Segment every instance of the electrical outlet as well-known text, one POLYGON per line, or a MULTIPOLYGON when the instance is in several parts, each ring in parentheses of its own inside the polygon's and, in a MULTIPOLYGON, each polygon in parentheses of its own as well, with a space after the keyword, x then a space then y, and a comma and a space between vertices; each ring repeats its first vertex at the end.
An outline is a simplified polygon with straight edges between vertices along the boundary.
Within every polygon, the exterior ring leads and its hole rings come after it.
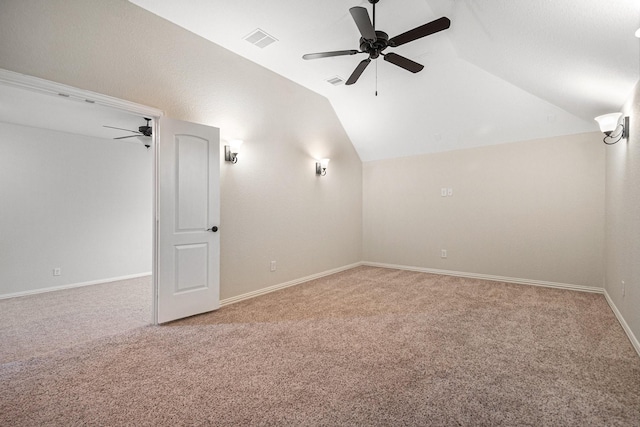
POLYGON ((53 271, 53 276, 61 276, 61 268, 54 268, 53 271))
POLYGON ((270 270, 271 272, 275 272, 276 270, 276 261, 271 261, 270 266, 270 270))
POLYGON ((441 258, 447 258, 447 251, 446 249, 442 249, 441 252, 441 258))
POLYGON ((451 197, 452 195, 453 197, 453 190, 452 188, 448 188, 447 191, 447 196, 451 197))
POLYGON ((625 296, 626 291, 625 288, 625 282, 623 281, 621 282, 622 288, 622 296, 625 296))

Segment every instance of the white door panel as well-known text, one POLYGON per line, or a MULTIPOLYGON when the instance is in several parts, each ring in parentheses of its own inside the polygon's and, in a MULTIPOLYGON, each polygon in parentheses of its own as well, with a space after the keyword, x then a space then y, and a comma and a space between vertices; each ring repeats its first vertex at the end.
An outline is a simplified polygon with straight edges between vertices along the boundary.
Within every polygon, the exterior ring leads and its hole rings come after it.
POLYGON ((219 305, 219 266, 220 246, 219 233, 209 230, 219 225, 220 214, 219 201, 219 130, 211 127, 170 119, 162 117, 159 125, 158 224, 158 267, 157 322, 161 323, 217 309, 219 305))
POLYGON ((208 178, 209 170, 209 158, 208 153, 209 141, 189 135, 176 135, 175 140, 177 151, 176 155, 177 169, 177 231, 201 231, 209 227, 209 208, 208 204, 209 182, 208 178))

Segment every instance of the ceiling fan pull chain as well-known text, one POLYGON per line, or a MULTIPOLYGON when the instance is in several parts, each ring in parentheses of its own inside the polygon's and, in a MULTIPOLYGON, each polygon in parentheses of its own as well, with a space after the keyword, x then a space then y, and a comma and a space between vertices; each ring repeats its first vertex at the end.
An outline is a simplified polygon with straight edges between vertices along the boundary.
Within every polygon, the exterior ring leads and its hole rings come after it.
MULTIPOLYGON (((377 60, 376 62, 376 66, 375 87, 375 95, 377 98, 378 94, 378 64, 377 60)), ((375 4, 374 5, 375 7, 375 4)))

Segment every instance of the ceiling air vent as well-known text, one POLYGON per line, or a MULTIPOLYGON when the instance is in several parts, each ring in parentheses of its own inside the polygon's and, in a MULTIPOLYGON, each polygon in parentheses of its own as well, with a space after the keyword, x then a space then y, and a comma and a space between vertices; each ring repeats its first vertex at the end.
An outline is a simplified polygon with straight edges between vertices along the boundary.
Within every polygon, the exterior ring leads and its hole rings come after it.
POLYGON ((278 40, 258 28, 245 37, 243 39, 261 48, 263 48, 278 40))
POLYGON ((335 76, 325 80, 327 81, 327 82, 335 86, 337 86, 343 83, 344 83, 344 79, 338 76, 335 76))

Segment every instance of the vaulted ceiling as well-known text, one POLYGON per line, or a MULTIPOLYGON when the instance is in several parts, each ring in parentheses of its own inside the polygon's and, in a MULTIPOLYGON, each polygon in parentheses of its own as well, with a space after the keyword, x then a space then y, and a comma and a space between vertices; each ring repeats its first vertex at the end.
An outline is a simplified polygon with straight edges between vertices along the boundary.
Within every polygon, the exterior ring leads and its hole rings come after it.
POLYGON ((445 15, 452 21, 452 28, 396 48, 395 52, 425 65, 423 72, 413 74, 380 59, 369 66, 354 86, 332 85, 325 80, 335 76, 347 79, 364 55, 345 56, 305 61, 301 56, 306 53, 358 48, 359 33, 348 10, 354 6, 372 7, 367 0, 327 0, 319 1, 281 0, 244 0, 231 2, 223 0, 130 0, 152 12, 327 97, 331 103, 363 161, 597 130, 593 117, 620 109, 640 76, 640 41, 633 35, 640 25, 640 3, 636 0, 618 0, 610 2, 598 0, 380 0, 376 7, 376 27, 393 36, 445 15), (244 38, 258 27, 278 40, 262 49, 247 42, 244 38))
POLYGON ((630 0, 380 0, 376 7, 376 29, 385 31, 391 37, 445 15, 453 22, 449 29, 395 48, 394 52, 423 64, 425 69, 415 75, 379 58, 370 64, 356 84, 351 86, 330 84, 326 80, 337 75, 346 81, 365 54, 304 61, 301 56, 306 53, 352 49, 358 49, 359 32, 349 12, 349 7, 362 6, 372 11, 368 0, 234 0, 129 0, 139 6, 304 86, 328 98, 363 161, 426 153, 598 130, 592 117, 620 109, 640 76, 640 41, 633 35, 640 25, 640 1, 630 0), (262 49, 243 38, 258 28, 278 40, 262 49))
MULTIPOLYGON (((640 40, 632 36, 640 26, 640 2, 633 0, 602 1, 598 0, 380 0, 376 8, 376 27, 393 36, 445 15, 453 21, 450 29, 386 51, 393 51, 425 65, 423 72, 413 74, 381 59, 373 61, 354 86, 332 85, 325 80, 337 76, 346 80, 366 54, 304 61, 301 56, 306 53, 358 48, 359 32, 349 12, 349 7, 362 6, 372 12, 368 0, 273 0, 268 2, 255 0, 184 0, 180 2, 165 0, 129 0, 134 3, 300 84, 328 98, 361 157, 365 161, 597 130, 593 117, 620 109, 640 76, 640 40), (243 39, 258 27, 278 40, 261 49, 243 39)), ((116 130, 103 128, 102 123, 133 130, 143 123, 141 117, 117 116, 111 111, 100 111, 99 117, 87 117, 67 123, 62 115, 64 100, 46 99, 42 105, 53 103, 46 114, 35 114, 33 108, 19 108, 21 97, 18 92, 2 97, 13 101, 9 106, 0 105, 0 120, 29 124, 45 117, 50 123, 34 124, 45 127, 71 129, 79 123, 85 128, 72 131, 108 138, 123 135, 116 130)), ((33 103, 34 94, 24 93, 24 104, 33 103)))

